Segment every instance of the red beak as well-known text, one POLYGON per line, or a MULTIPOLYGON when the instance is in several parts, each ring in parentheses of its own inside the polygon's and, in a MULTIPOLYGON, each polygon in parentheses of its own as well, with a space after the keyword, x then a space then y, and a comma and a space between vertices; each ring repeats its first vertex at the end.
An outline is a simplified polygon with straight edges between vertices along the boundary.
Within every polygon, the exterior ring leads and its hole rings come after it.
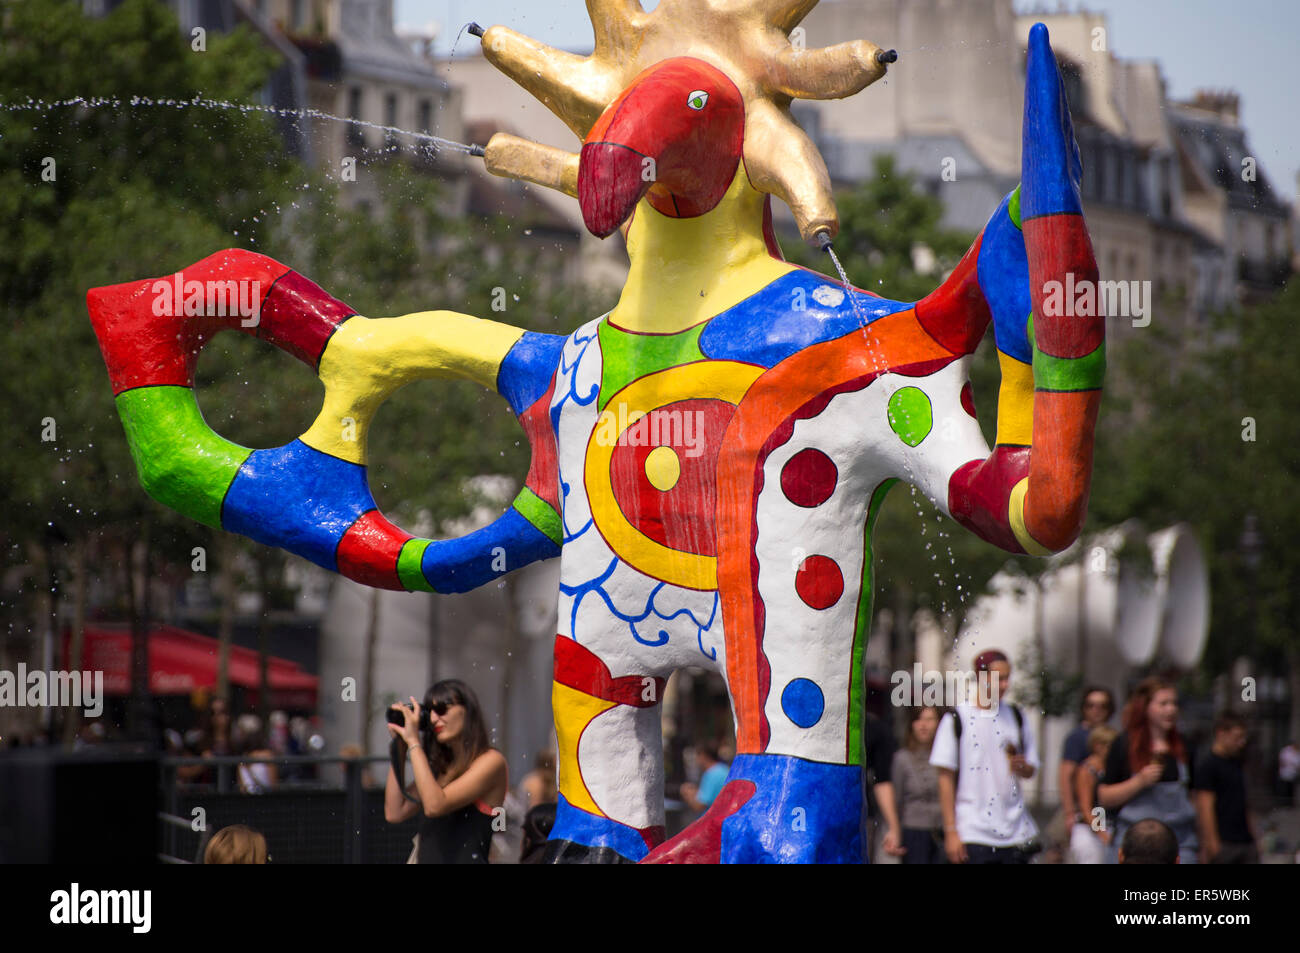
POLYGON ((579 201, 586 227, 597 237, 604 238, 615 232, 630 216, 637 204, 655 182, 651 176, 643 173, 649 166, 646 156, 631 147, 617 142, 586 142, 581 149, 578 181, 579 201))
POLYGON ((743 146, 744 109, 739 90, 720 70, 702 61, 683 57, 663 61, 640 74, 597 120, 580 151, 578 196, 586 228, 601 239, 610 235, 628 220, 644 196, 659 213, 677 218, 703 214, 716 205, 734 178, 743 146))

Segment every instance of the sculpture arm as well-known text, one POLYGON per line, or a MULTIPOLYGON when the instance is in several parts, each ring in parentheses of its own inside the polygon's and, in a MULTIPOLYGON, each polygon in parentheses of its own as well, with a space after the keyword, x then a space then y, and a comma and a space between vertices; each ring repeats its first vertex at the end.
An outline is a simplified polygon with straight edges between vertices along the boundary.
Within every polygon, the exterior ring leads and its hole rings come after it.
POLYGON ((927 493, 946 502, 953 517, 982 538, 1009 551, 1045 555, 1067 548, 1077 537, 1085 519, 1090 486, 1094 432, 1105 366, 1104 321, 1097 286, 1098 271, 1083 216, 1079 192, 1081 167, 1056 63, 1041 24, 1031 31, 1025 104, 1022 182, 1002 203, 968 254, 942 288, 916 306, 918 321, 956 353, 972 353, 990 321, 993 326, 1002 378, 998 407, 996 446, 988 453, 986 447, 945 475, 931 468, 927 493))
POLYGON ((92 289, 86 298, 142 485, 155 499, 192 518, 289 551, 365 584, 387 589, 462 592, 528 562, 559 554, 559 517, 555 493, 554 440, 543 407, 563 339, 443 310, 378 321, 366 318, 283 265, 257 253, 231 250, 210 256, 169 278, 92 289), (528 486, 498 520, 465 538, 436 541, 413 538, 389 522, 377 509, 366 478, 366 437, 378 405, 400 386, 426 377, 462 377, 498 389, 519 416, 534 450, 528 486), (322 410, 308 432, 283 447, 253 451, 225 440, 206 426, 193 395, 194 369, 202 345, 221 330, 236 330, 264 339, 316 369, 326 389, 322 410), (251 314, 230 308, 236 290, 251 314))

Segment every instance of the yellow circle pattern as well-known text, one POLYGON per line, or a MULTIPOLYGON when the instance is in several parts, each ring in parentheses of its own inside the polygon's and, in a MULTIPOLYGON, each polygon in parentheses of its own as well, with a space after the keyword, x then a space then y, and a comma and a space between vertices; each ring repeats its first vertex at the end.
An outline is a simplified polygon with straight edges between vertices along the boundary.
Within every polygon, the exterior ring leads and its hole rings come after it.
POLYGON ((665 446, 660 446, 651 451, 645 461, 645 471, 648 480, 656 489, 665 492, 672 489, 679 480, 681 472, 680 460, 677 454, 672 448, 665 446))
MULTIPOLYGON (((680 551, 665 546, 636 529, 619 508, 612 486, 611 460, 623 431, 642 416, 655 409, 690 399, 717 399, 736 405, 765 368, 740 362, 704 360, 681 365, 635 379, 610 398, 599 415, 587 447, 585 461, 585 483, 594 523, 612 550, 628 564, 654 578, 685 588, 708 591, 717 588, 716 557, 680 551), (624 428, 619 428, 620 415, 624 428)), ((680 462, 677 468, 671 487, 680 476, 680 462)), ((661 488, 651 477, 651 484, 661 488)), ((647 457, 647 478, 650 461, 647 457)))

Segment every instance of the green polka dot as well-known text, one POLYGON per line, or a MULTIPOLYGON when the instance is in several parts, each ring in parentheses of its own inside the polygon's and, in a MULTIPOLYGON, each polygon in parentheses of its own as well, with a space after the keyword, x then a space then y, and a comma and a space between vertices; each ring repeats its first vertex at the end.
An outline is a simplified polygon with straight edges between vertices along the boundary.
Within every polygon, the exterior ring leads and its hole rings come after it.
POLYGON ((917 387, 909 386, 899 389, 890 399, 888 405, 888 418, 891 427, 904 443, 912 447, 919 445, 931 431, 933 424, 931 402, 927 395, 917 387))
POLYGON ((1008 213, 1013 223, 1018 229, 1022 228, 1020 200, 1020 188, 1019 184, 1012 194, 1008 203, 1008 213))

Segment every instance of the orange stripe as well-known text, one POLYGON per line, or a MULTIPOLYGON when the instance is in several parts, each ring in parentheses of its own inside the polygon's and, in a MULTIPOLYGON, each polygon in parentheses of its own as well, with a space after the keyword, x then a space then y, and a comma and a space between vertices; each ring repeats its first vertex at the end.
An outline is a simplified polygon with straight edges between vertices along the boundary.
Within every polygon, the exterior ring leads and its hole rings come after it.
POLYGON ((728 682, 738 720, 737 753, 757 753, 763 750, 761 723, 765 693, 760 683, 759 642, 755 627, 754 578, 752 566, 756 474, 761 453, 774 430, 808 402, 840 384, 872 374, 883 364, 888 369, 954 357, 919 326, 912 308, 874 321, 867 329, 809 347, 776 365, 752 385, 739 405, 725 437, 719 467, 718 581, 726 645, 728 682))
POLYGON ((1028 490, 1024 505, 1024 525, 1035 541, 1054 552, 1066 548, 1078 537, 1086 517, 1093 457, 1093 436, 1101 395, 1099 390, 1076 392, 1035 392, 1033 442, 1030 458, 1028 490))

